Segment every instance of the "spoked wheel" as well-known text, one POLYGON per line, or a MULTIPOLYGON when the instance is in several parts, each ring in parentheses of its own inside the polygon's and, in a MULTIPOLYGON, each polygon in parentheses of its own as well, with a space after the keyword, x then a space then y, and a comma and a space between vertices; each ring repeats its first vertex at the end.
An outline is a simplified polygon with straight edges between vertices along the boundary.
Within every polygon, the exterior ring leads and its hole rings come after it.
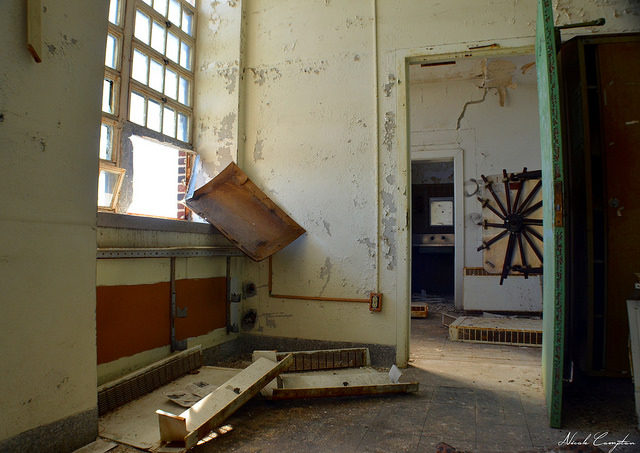
POLYGON ((493 228, 501 230, 477 247, 478 251, 504 247, 504 238, 506 246, 501 272, 500 285, 511 272, 522 273, 526 279, 530 275, 541 275, 543 258, 541 249, 543 238, 541 232, 542 222, 539 211, 542 207, 542 200, 538 195, 542 186, 541 171, 534 171, 528 172, 525 167, 521 174, 508 173, 503 168, 504 195, 497 193, 494 187, 495 182, 490 181, 485 175, 481 175, 486 191, 491 195, 491 199, 478 197, 482 207, 492 213, 498 219, 484 219, 480 224, 486 230, 493 228), (516 256, 516 248, 519 252, 516 256))

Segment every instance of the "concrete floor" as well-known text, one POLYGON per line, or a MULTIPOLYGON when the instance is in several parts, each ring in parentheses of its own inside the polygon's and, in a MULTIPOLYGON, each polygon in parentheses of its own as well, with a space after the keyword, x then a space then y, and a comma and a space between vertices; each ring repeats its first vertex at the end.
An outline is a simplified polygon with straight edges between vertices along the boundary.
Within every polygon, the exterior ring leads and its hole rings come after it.
MULTIPOLYGON (((420 381, 420 390, 418 394, 361 398, 349 398, 278 402, 254 398, 226 421, 234 428, 231 432, 195 449, 200 452, 435 452, 438 442, 446 442, 461 451, 490 452, 549 451, 569 435, 578 432, 574 440, 581 441, 589 434, 606 431, 610 434, 600 439, 600 443, 625 439, 637 445, 617 446, 616 452, 640 452, 640 435, 634 426, 633 405, 623 407, 610 427, 599 415, 599 408, 585 418, 586 407, 577 408, 581 413, 568 417, 567 428, 562 430, 549 429, 541 383, 540 348, 519 347, 451 342, 448 338, 448 329, 442 326, 438 314, 433 314, 429 319, 412 319, 411 354, 410 364, 400 381, 420 381)), ((120 446, 117 451, 130 452, 135 450, 120 446)), ((600 446, 605 451, 611 451, 612 445, 600 446)))

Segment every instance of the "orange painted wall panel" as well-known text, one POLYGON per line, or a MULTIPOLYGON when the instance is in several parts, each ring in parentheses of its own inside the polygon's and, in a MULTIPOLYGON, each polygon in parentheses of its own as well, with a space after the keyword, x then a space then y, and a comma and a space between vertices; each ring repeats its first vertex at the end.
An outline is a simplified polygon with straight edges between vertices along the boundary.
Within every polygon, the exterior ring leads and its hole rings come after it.
POLYGON ((154 284, 113 286, 100 286, 96 287, 97 295, 96 312, 97 350, 98 364, 105 363, 141 352, 169 344, 170 332, 170 318, 169 314, 170 286, 168 281, 154 284))
MULTIPOLYGON (((97 333, 97 364, 107 363, 120 358, 167 345, 170 341, 170 282, 163 282, 154 284, 110 286, 98 286, 96 315, 97 333)), ((189 310, 187 318, 176 318, 176 336, 178 340, 205 334, 215 329, 226 326, 226 278, 213 278, 176 280, 176 306, 189 310)))
POLYGON ((226 327, 226 278, 219 278, 193 279, 176 280, 176 303, 179 308, 188 307, 188 317, 176 319, 176 338, 180 340, 204 334, 218 328, 226 327))

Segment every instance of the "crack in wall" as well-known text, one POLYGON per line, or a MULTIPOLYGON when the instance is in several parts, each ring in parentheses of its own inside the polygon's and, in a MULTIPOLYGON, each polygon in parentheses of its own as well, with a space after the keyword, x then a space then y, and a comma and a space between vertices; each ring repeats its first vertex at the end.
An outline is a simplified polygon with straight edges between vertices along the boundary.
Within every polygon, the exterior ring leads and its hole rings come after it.
POLYGON ((485 102, 488 91, 487 87, 483 88, 483 95, 481 99, 479 100, 469 101, 465 103, 461 112, 459 116, 458 117, 456 125, 456 130, 459 130, 461 125, 461 121, 462 121, 466 113, 466 111, 469 105, 479 104, 485 102))

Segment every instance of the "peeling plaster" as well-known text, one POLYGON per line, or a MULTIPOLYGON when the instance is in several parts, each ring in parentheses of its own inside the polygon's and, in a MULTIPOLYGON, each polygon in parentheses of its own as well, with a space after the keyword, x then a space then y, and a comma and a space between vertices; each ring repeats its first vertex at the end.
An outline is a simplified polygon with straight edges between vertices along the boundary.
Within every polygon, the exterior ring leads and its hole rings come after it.
POLYGON ((395 137, 396 124, 394 112, 389 111, 385 113, 384 132, 383 143, 387 149, 388 153, 392 151, 393 142, 395 137))
POLYGON ((383 85, 383 89, 385 93, 385 97, 390 97, 393 89, 395 87, 396 83, 396 79, 395 75, 389 73, 388 78, 388 83, 387 83, 383 85))
POLYGON ((387 249, 385 253, 385 257, 388 260, 387 265, 387 270, 394 270, 397 263, 397 251, 395 237, 395 233, 397 225, 397 221, 395 216, 390 214, 396 213, 397 209, 394 198, 392 193, 384 191, 381 194, 383 205, 383 213, 384 213, 382 221, 383 225, 383 230, 382 237, 387 249))
POLYGON ((391 175, 387 175, 387 176, 385 179, 389 185, 394 185, 396 181, 395 175, 389 174, 391 175))
POLYGON ((324 220, 323 221, 323 225, 327 234, 331 237, 330 224, 324 220))
POLYGON ((321 72, 326 70, 328 66, 328 62, 324 60, 320 60, 322 61, 312 63, 311 65, 301 68, 304 73, 310 74, 312 73, 317 75, 321 72))
POLYGON ((356 27, 363 28, 365 27, 365 19, 360 16, 354 16, 356 17, 346 19, 346 28, 348 29, 352 27, 356 27))
POLYGON ((281 78, 282 75, 279 69, 274 67, 270 68, 259 67, 247 67, 252 73, 254 78, 254 82, 261 87, 270 77, 270 80, 275 81, 281 78))
POLYGON ((238 63, 237 61, 232 64, 226 64, 218 63, 217 66, 218 67, 217 72, 218 75, 226 80, 226 89, 229 94, 232 94, 235 90, 238 77, 238 63))
POLYGON ((320 269, 319 279, 323 279, 327 278, 320 292, 321 296, 324 292, 331 278, 331 274, 332 266, 333 266, 329 257, 327 257, 324 264, 320 269))
POLYGON ((366 237, 364 238, 358 239, 358 241, 357 242, 366 246, 368 250, 368 253, 371 258, 375 258, 376 254, 376 244, 369 239, 371 238, 366 237))
MULTIPOLYGON (((260 138, 257 138, 254 146, 253 155, 253 159, 255 163, 259 160, 264 160, 263 154, 262 151, 263 151, 264 139, 260 138)), ((258 136, 260 133, 260 131, 258 131, 258 136)))
POLYGON ((236 112, 230 112, 222 119, 220 127, 216 129, 216 133, 220 139, 227 140, 233 140, 233 128, 236 118, 236 112))
POLYGON ((388 270, 394 270, 397 263, 397 253, 394 234, 396 226, 396 221, 395 217, 385 217, 382 222, 383 224, 383 240, 388 250, 385 253, 385 257, 388 260, 387 267, 388 270))

